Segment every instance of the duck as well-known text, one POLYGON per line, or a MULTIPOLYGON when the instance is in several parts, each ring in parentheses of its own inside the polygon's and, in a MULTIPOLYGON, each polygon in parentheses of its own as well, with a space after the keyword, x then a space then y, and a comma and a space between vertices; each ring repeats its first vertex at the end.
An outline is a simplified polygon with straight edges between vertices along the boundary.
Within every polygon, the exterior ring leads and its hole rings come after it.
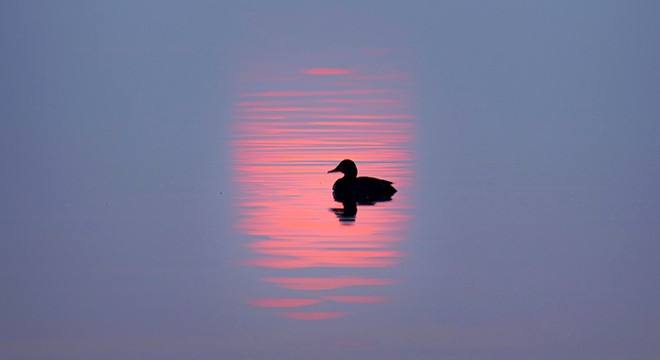
POLYGON ((364 176, 358 177, 358 171, 355 162, 349 159, 344 159, 333 169, 328 171, 328 173, 340 172, 345 175, 336 181, 333 186, 333 197, 335 201, 345 203, 355 203, 363 205, 372 205, 376 202, 383 201, 390 201, 397 190, 392 186, 393 182, 377 178, 364 176))

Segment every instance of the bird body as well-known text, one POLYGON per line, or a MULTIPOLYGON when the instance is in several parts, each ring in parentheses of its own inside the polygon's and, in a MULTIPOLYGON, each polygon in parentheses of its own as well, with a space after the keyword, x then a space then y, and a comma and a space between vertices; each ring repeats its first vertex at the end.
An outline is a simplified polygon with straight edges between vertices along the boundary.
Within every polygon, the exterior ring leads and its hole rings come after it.
POLYGON ((336 201, 344 203, 351 202, 359 204, 372 204, 379 201, 389 201, 397 191, 392 185, 393 183, 389 181, 371 177, 357 177, 357 168, 353 160, 345 159, 334 169, 327 172, 341 172, 345 175, 336 181, 333 186, 333 197, 336 201))

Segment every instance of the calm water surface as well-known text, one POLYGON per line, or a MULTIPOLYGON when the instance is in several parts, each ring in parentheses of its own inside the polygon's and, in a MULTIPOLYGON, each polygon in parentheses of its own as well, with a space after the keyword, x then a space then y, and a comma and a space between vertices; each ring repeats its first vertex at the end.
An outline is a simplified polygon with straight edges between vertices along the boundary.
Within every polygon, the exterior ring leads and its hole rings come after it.
POLYGON ((0 360, 176 359, 195 360, 660 360, 660 167, 659 2, 581 2, 227 1, 203 2, 3 1, 0 6, 0 351, 0 360), (326 173, 347 157, 356 161, 361 175, 392 180, 398 191, 391 201, 358 207, 354 217, 332 198, 331 187, 340 174, 326 173))

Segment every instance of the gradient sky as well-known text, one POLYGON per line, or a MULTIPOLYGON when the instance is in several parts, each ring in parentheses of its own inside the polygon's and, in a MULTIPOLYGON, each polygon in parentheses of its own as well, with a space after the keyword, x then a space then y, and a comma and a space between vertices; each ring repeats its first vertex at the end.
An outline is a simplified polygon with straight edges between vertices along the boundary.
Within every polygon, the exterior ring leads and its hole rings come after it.
MULTIPOLYGON (((391 1, 339 2, 3 1, 0 5, 0 345, 0 357, 11 359, 406 359, 652 359, 660 357, 660 264, 660 100, 660 4, 652 1, 551 1, 543 2, 391 1), (398 278, 388 302, 367 305, 349 316, 323 321, 306 321, 274 316, 248 303, 262 274, 257 268, 241 266, 255 237, 235 231, 239 216, 234 202, 240 191, 233 180, 231 151, 235 104, 241 97, 244 64, 277 60, 299 68, 345 68, 355 65, 344 56, 366 50, 398 52, 397 65, 411 74, 411 105, 415 123, 415 176, 408 190, 413 215, 400 250, 406 254, 400 265, 381 270, 380 276, 398 278)), ((331 213, 327 221, 341 227, 331 213)))

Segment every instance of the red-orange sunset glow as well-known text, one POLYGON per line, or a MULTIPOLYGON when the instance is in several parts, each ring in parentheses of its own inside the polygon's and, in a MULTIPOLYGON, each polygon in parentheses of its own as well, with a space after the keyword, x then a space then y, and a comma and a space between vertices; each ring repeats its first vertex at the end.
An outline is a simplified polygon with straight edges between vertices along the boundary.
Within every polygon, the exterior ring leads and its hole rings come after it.
POLYGON ((305 307, 308 311, 278 313, 283 317, 302 320, 321 320, 342 317, 349 313, 346 309, 351 306, 380 304, 391 299, 386 289, 398 281, 389 277, 364 276, 363 270, 388 268, 399 264, 406 256, 399 246, 409 218, 409 198, 412 179, 412 143, 414 139, 414 117, 409 104, 406 76, 388 76, 401 71, 389 69, 380 74, 371 70, 365 71, 355 67, 302 67, 294 70, 287 64, 278 74, 276 65, 265 73, 251 72, 248 77, 251 81, 242 85, 234 108, 233 167, 238 193, 236 200, 240 215, 236 228, 242 233, 256 238, 245 245, 251 255, 242 261, 242 265, 263 269, 262 283, 281 292, 281 297, 266 296, 246 301, 251 305, 263 308, 305 307), (333 201, 331 188, 338 175, 326 173, 344 158, 352 158, 358 165, 360 174, 389 179, 399 190, 393 201, 371 206, 360 206, 355 217, 348 221, 340 217, 342 204, 333 201), (360 288, 382 288, 383 295, 360 295, 360 288), (314 310, 320 303, 325 303, 324 311, 314 310), (328 306, 338 307, 339 311, 325 311, 328 306), (348 294, 337 293, 349 288, 352 292, 348 294), (300 297, 301 291, 314 293, 300 297), (340 270, 336 277, 327 275, 340 270), (325 269, 322 277, 316 272, 325 269))

